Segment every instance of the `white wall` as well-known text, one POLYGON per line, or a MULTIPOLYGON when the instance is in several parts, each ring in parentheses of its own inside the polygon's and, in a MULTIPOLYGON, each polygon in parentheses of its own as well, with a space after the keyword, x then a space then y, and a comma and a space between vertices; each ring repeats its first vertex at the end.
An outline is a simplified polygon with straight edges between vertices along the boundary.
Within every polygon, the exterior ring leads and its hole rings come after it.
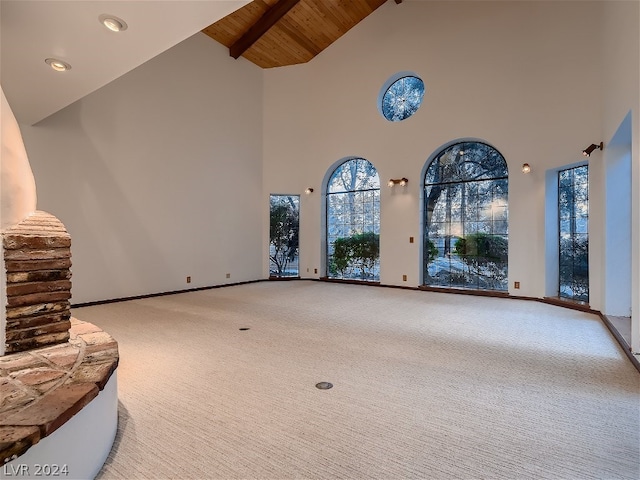
POLYGON ((262 70, 242 59, 237 61, 229 57, 227 49, 200 33, 33 127, 21 126, 36 180, 39 199, 38 208, 54 214, 64 222, 72 237, 73 302, 76 303, 258 279, 262 276, 261 210, 262 146, 262 70), (192 283, 186 285, 186 276, 192 276, 192 283))
MULTIPOLYGON (((308 64, 265 71, 264 174, 263 204, 269 193, 301 193, 307 185, 316 188, 313 195, 301 198, 301 275, 313 277, 313 268, 321 266, 321 182, 331 164, 346 156, 363 156, 377 167, 382 181, 405 176, 410 180, 404 192, 381 187, 381 283, 416 287, 420 282, 420 209, 421 173, 427 158, 444 144, 458 138, 480 138, 501 151, 509 165, 510 250, 509 267, 510 285, 519 280, 522 289, 510 293, 536 297, 544 297, 545 170, 580 161, 582 149, 602 135, 602 122, 600 56, 602 3, 596 2, 407 2, 388 2, 308 64), (427 88, 422 107, 414 116, 402 122, 390 123, 379 115, 376 104, 380 88, 389 77, 399 71, 413 71, 422 77, 427 88), (525 161, 533 168, 528 176, 519 171, 525 161), (409 236, 416 236, 416 243, 409 244, 409 236), (408 274, 408 282, 402 282, 402 274, 408 274)), ((263 238, 268 240, 267 225, 263 225, 263 238)))
POLYGON ((611 163, 618 161, 621 150, 631 153, 631 291, 632 325, 632 350, 640 354, 640 142, 638 133, 640 122, 640 4, 636 1, 611 1, 605 3, 602 21, 604 45, 603 54, 603 96, 604 100, 603 119, 604 161, 611 163), (625 146, 616 141, 622 128, 630 128, 624 124, 631 116, 631 137, 625 146), (607 144, 613 141, 612 149, 607 150, 607 144))
MULTIPOLYGON (((1 87, 0 88, 1 103, 0 122, 0 136, 1 140, 0 151, 0 231, 3 232, 7 229, 19 223, 36 210, 37 197, 34 178, 25 149, 18 123, 1 87)), ((1 247, 0 261, 0 356, 4 354, 6 337, 6 275, 4 259, 4 251, 1 247)))
MULTIPOLYGON (((233 61, 222 46, 199 34, 34 127, 22 127, 40 195, 39 207, 60 217, 72 233, 74 262, 74 303, 262 278, 268 276, 268 194, 300 194, 310 185, 315 193, 301 196, 301 275, 307 277, 323 276, 321 243, 322 181, 329 167, 342 157, 363 156, 377 167, 382 180, 406 176, 410 182, 405 190, 382 188, 381 283, 411 286, 420 285, 421 173, 429 156, 453 139, 478 138, 494 146, 506 157, 510 171, 510 285, 519 280, 522 289, 510 293, 541 298, 545 293, 545 178, 548 171, 583 160, 580 151, 590 143, 611 138, 628 110, 633 109, 633 129, 637 132, 637 2, 468 2, 408 1, 398 5, 388 2, 308 64, 262 71, 244 60, 233 61), (411 119, 390 124, 379 115, 376 103, 381 86, 394 72, 415 71, 427 84, 424 105, 411 119), (524 162, 533 166, 529 176, 519 173, 524 162)), ((591 158, 592 307, 601 309, 604 301, 605 241, 604 168, 594 163, 607 154, 606 148, 591 158)), ((634 311, 638 311, 638 228, 640 213, 633 211, 633 275, 634 311)), ((637 135, 633 141, 633 202, 637 206, 639 185, 637 135)))

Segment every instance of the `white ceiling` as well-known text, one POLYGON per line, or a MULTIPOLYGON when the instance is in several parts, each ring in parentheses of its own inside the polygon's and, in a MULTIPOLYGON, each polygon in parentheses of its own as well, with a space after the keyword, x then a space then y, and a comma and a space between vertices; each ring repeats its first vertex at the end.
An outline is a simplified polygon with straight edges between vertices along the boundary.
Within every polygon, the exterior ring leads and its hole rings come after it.
POLYGON ((32 125, 110 82, 246 4, 250 0, 121 0, 101 1, 79 0, 0 0, 0 84, 19 123, 32 125), (114 15, 128 22, 128 29, 118 33, 107 30, 97 19, 102 14, 114 15), (44 63, 48 56, 64 60, 73 67, 68 72, 56 72, 44 63))

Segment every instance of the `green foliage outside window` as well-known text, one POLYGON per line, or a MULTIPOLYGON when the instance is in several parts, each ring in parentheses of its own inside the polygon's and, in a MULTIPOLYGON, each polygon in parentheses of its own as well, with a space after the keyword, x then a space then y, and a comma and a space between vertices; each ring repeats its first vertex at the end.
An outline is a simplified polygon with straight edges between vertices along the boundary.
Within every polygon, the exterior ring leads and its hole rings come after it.
POLYGON ((274 276, 284 276, 297 275, 297 263, 299 244, 299 215, 297 202, 292 197, 282 196, 272 196, 270 212, 270 273, 274 276), (295 265, 295 272, 291 273, 291 264, 295 265))
POLYGON ((438 256, 439 252, 438 249, 435 244, 432 240, 428 239, 427 242, 427 252, 426 252, 428 260, 426 261, 430 262, 434 261, 438 256))
POLYGON ((353 157, 340 164, 332 173, 327 185, 326 208, 326 253, 328 277, 352 280, 379 281, 380 268, 379 261, 379 234, 380 224, 380 183, 378 174, 373 164, 363 158, 353 157))
POLYGON ((487 282, 494 283, 494 287, 503 283, 506 279, 506 269, 503 267, 507 264, 508 258, 508 240, 502 236, 489 234, 480 232, 475 232, 457 240, 454 247, 455 252, 469 268, 474 275, 479 275, 485 278, 487 282))
POLYGON ((371 232, 365 232, 352 235, 348 237, 341 237, 336 239, 333 245, 333 254, 330 261, 329 269, 332 276, 338 275, 342 277, 347 277, 349 270, 356 269, 360 270, 359 277, 365 279, 372 274, 380 255, 379 242, 379 234, 371 232))
POLYGON ((588 224, 589 212, 588 166, 584 165, 560 171, 558 177, 559 250, 559 296, 565 298, 587 302, 589 301, 588 224))
POLYGON ((487 233, 477 232, 458 239, 455 244, 455 252, 466 263, 475 267, 484 266, 491 262, 496 263, 506 262, 508 257, 508 240, 501 236, 486 234, 487 233))
POLYGON ((424 250, 424 280, 427 285, 503 291, 507 290, 508 196, 508 171, 505 159, 495 148, 481 142, 470 141, 453 144, 441 151, 429 165, 425 175, 424 190, 425 237, 424 250))

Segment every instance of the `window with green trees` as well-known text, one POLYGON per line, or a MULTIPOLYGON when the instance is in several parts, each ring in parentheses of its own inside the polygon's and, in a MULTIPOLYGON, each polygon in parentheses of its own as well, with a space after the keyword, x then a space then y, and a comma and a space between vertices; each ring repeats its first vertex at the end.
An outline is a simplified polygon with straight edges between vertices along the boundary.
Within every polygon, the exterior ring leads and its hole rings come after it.
POLYGON ((330 176, 327 186, 326 204, 327 276, 333 278, 366 281, 380 281, 379 264, 380 196, 380 184, 377 170, 370 162, 362 158, 352 158, 339 165, 330 176))
POLYGON ((508 171, 505 159, 496 149, 482 142, 469 141, 453 144, 437 154, 427 168, 424 184, 424 284, 432 286, 457 287, 473 289, 505 291, 508 285, 508 171))
POLYGON ((271 277, 294 277, 299 276, 299 195, 270 195, 270 239, 269 252, 271 277))
POLYGON ((558 173, 558 202, 559 224, 559 297, 588 302, 589 298, 588 225, 589 210, 588 165, 563 170, 558 173))

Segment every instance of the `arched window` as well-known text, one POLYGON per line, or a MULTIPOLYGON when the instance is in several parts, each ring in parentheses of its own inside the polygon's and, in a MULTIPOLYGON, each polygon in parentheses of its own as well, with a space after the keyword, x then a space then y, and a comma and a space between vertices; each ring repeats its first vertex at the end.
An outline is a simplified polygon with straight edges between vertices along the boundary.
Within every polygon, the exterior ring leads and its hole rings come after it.
POLYGON ((327 277, 332 278, 367 281, 379 281, 379 239, 380 217, 380 183, 376 168, 368 161, 362 158, 352 158, 340 164, 333 172, 329 178, 326 191, 327 239, 326 263, 327 269, 327 277))
POLYGON ((424 284, 432 286, 457 287, 486 290, 507 290, 508 284, 508 169, 504 157, 492 147, 480 142, 459 142, 448 147, 437 154, 426 170, 424 185, 424 284))

